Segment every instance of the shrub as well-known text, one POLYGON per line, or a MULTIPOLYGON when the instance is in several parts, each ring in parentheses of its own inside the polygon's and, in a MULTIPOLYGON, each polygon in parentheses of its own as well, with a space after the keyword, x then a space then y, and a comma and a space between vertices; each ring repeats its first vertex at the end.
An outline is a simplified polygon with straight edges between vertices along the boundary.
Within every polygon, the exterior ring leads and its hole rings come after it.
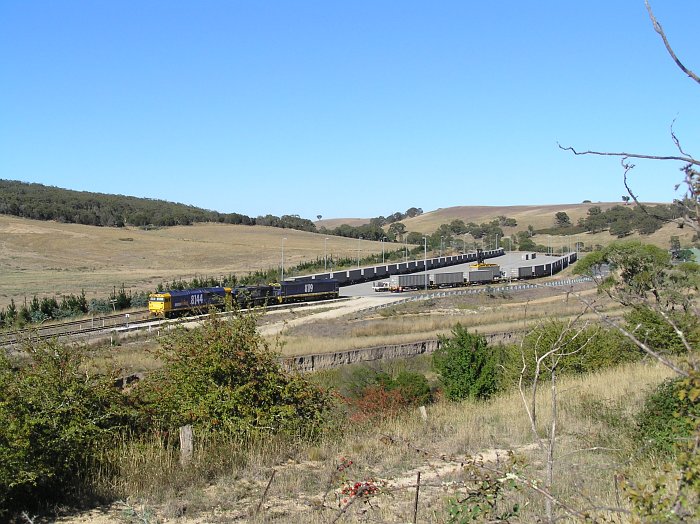
POLYGON ((109 377, 89 377, 80 368, 82 359, 76 348, 67 348, 55 342, 50 342, 28 349, 32 362, 16 370, 4 356, 0 356, 0 462, 0 513, 33 507, 40 501, 45 502, 70 499, 83 491, 87 487, 84 472, 89 465, 95 465, 102 445, 117 433, 128 426, 130 421, 123 397, 114 387, 109 377))
POLYGON ((317 434, 323 425, 325 415, 330 406, 330 396, 300 375, 283 371, 277 358, 256 330, 256 318, 251 315, 240 315, 224 321, 213 316, 200 327, 190 330, 179 328, 162 342, 158 353, 164 364, 163 369, 150 375, 136 388, 135 395, 144 415, 143 423, 147 426, 173 430, 182 425, 191 424, 201 430, 231 434, 290 433, 317 434))
POLYGON ((406 408, 407 404, 405 399, 401 395, 400 391, 396 390, 389 391, 381 385, 370 385, 365 388, 360 396, 353 398, 345 398, 345 401, 348 406, 350 411, 349 418, 353 423, 358 423, 370 421, 380 417, 395 414, 406 408))
POLYGON ((441 337, 441 347, 433 354, 433 364, 440 377, 446 397, 451 400, 460 400, 468 398, 487 398, 499 390, 500 386, 502 350, 495 348, 489 347, 484 336, 470 333, 458 323, 453 330, 451 338, 441 337))
POLYGON ((683 387, 681 378, 667 379, 654 389, 647 398, 643 408, 638 417, 638 430, 637 437, 643 445, 664 453, 671 453, 681 440, 689 438, 692 434, 695 426, 694 421, 700 417, 700 402, 681 394, 683 387))
POLYGON ((378 417, 397 413, 403 409, 427 404, 432 402, 432 391, 427 379, 422 373, 402 369, 392 373, 368 366, 357 366, 349 375, 340 394, 350 411, 350 419, 355 422, 367 421, 378 417))
MULTIPOLYGON (((629 330, 634 332, 637 338, 658 352, 677 355, 686 353, 686 348, 678 334, 671 324, 658 313, 646 306, 637 305, 625 317, 629 330)), ((680 329, 691 346, 696 347, 700 344, 700 324, 697 317, 691 313, 670 312, 669 316, 676 325, 680 329)))
MULTIPOLYGON (((578 329, 568 329, 563 322, 553 320, 536 327, 525 336, 522 345, 513 345, 508 347, 504 365, 504 381, 508 384, 517 384, 522 372, 524 380, 531 381, 534 377, 535 364, 538 358, 550 350, 556 344, 559 348, 557 352, 557 370, 561 373, 585 373, 607 368, 615 365, 640 359, 644 354, 618 331, 597 327, 590 327, 578 329), (523 372, 523 361, 527 364, 523 372)), ((552 359, 546 359, 542 364, 549 368, 552 364, 552 359)))

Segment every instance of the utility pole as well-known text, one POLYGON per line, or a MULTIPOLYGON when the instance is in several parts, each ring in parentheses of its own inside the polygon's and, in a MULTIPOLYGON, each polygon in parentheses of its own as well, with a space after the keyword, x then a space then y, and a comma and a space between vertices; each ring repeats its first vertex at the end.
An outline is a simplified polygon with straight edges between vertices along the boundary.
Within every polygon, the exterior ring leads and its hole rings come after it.
POLYGON ((282 257, 281 274, 281 278, 280 282, 284 281, 284 250, 285 242, 287 239, 288 238, 284 237, 282 239, 282 257))
POLYGON ((425 280, 425 290, 429 289, 428 288, 428 282, 427 261, 427 237, 424 237, 424 260, 425 280))

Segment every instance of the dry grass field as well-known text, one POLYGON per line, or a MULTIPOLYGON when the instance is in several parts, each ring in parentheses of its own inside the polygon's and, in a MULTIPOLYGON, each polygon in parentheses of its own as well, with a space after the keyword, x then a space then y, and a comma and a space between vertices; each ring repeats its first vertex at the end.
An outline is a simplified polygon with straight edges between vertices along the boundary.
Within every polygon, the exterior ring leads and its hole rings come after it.
MULTIPOLYGON (((277 267, 281 264, 283 237, 286 267, 323 257, 325 244, 329 256, 356 258, 358 249, 358 240, 277 228, 220 224, 199 224, 150 230, 134 228, 107 228, 30 220, 0 215, 0 307, 6 306, 12 297, 19 301, 25 297, 79 293, 83 288, 88 298, 104 298, 113 288, 122 284, 135 291, 153 289, 159 282, 180 278, 190 279, 196 275, 217 276, 234 273, 243 275, 252 271, 277 267)), ((594 204, 606 209, 618 203, 569 204, 568 205, 491 207, 456 207, 436 210, 405 221, 408 230, 429 233, 443 223, 459 218, 467 222, 486 222, 502 215, 517 219, 518 227, 504 229, 507 236, 532 225, 537 229, 551 226, 556 212, 565 211, 575 223, 594 204)), ((593 235, 584 234, 573 237, 538 235, 534 239, 537 243, 555 248, 570 246, 578 240, 587 246, 606 245, 617 239, 605 232, 593 235)), ((661 230, 641 240, 666 248, 671 235, 678 235, 684 244, 689 243, 691 232, 667 225, 661 230)), ((363 240, 360 244, 361 256, 382 252, 382 243, 363 240)), ((359 225, 363 219, 333 219, 318 222, 330 228, 337 221, 359 225)))
MULTIPOLYGON (((283 237, 285 266, 292 267, 303 261, 324 259, 324 238, 328 254, 338 257, 357 257, 358 240, 278 228, 221 224, 199 224, 151 230, 132 228, 109 228, 29 220, 0 215, 0 308, 8 304, 11 298, 68 294, 78 294, 83 288, 88 298, 105 298, 114 287, 123 284, 133 290, 152 290, 159 282, 180 278, 190 279, 196 275, 217 276, 233 273, 244 275, 252 271, 277 267, 281 264, 283 237)), ((363 240, 360 245, 362 256, 382 251, 382 243, 363 240)))

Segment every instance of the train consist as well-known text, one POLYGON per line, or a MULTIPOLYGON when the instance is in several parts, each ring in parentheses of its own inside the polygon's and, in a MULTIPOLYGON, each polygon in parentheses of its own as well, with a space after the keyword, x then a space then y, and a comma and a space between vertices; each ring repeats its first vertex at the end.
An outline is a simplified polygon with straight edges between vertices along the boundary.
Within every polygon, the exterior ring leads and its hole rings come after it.
MULTIPOLYGON (((471 265, 469 271, 459 272, 426 273, 418 275, 414 274, 407 274, 391 275, 388 281, 373 282, 373 290, 377 292, 389 291, 394 292, 400 292, 421 289, 433 289, 485 284, 506 280, 516 280, 545 277, 558 273, 577 260, 577 253, 570 253, 545 263, 511 268, 507 271, 502 271, 498 264, 484 263, 482 258, 475 264, 471 265)), ((531 260, 535 258, 535 254, 530 255, 523 255, 523 260, 531 260)))
POLYGON ((324 279, 311 282, 284 282, 272 285, 244 286, 234 288, 222 287, 216 287, 186 290, 173 290, 149 295, 149 312, 154 316, 168 318, 180 315, 205 312, 210 308, 222 309, 234 306, 245 308, 265 305, 282 304, 337 298, 339 294, 339 282, 335 279, 324 279))
POLYGON ((446 256, 395 263, 391 263, 354 269, 333 271, 312 275, 307 275, 290 278, 296 281, 313 281, 331 278, 338 280, 340 286, 350 285, 387 278, 393 275, 413 273, 472 262, 482 262, 486 259, 504 255, 503 248, 491 250, 481 250, 477 252, 446 256))
POLYGON ((431 289, 446 288, 491 283, 499 280, 505 276, 500 270, 500 266, 494 264, 482 265, 466 272, 435 273, 418 275, 392 275, 388 281, 373 283, 373 289, 378 292, 382 291, 399 292, 426 288, 431 289))

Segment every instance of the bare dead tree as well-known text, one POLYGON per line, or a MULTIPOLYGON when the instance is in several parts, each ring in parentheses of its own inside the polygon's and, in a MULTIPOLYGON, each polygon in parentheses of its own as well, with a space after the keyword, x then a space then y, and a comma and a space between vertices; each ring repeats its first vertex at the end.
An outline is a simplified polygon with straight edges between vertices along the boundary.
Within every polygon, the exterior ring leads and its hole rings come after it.
MULTIPOLYGON (((546 341, 544 328, 539 332, 534 343, 534 358, 527 355, 521 342, 521 354, 523 365, 519 379, 519 392, 530 424, 533 437, 546 458, 546 477, 545 490, 551 494, 554 486, 554 475, 558 416, 558 369, 563 359, 583 351, 593 337, 586 332, 587 323, 580 323, 581 312, 578 316, 571 320, 559 330, 555 341, 546 341), (540 378, 546 374, 549 381, 550 394, 548 427, 543 434, 537 427, 538 419, 537 400, 540 378), (528 399, 525 391, 526 374, 531 366, 533 371, 528 399)), ((555 512, 557 505, 554 497, 545 497, 545 509, 548 522, 552 523, 556 521, 555 512)))

